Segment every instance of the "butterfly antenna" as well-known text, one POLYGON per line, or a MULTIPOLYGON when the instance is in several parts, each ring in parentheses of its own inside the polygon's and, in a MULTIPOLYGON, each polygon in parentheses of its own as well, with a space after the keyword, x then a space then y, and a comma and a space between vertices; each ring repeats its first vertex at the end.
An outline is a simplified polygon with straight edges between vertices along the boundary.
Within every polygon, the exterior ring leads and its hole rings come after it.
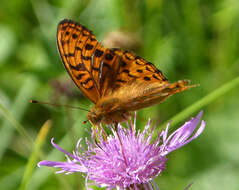
POLYGON ((52 103, 40 101, 35 100, 31 100, 28 102, 35 104, 44 104, 53 106, 64 107, 75 109, 78 109, 83 110, 88 112, 91 111, 85 108, 68 105, 65 105, 52 103))

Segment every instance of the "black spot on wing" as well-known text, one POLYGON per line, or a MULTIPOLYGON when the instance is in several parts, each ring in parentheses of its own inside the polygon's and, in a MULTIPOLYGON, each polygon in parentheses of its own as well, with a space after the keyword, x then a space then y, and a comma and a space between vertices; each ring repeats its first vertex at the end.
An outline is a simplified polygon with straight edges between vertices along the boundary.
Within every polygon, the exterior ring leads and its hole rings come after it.
POLYGON ((65 30, 66 30, 67 26, 64 26, 60 29, 65 30))
POLYGON ((81 57, 82 59, 87 61, 90 60, 91 60, 91 56, 84 56, 82 55, 81 57))
POLYGON ((81 63, 75 66, 70 64, 69 65, 72 70, 79 71, 85 71, 86 69, 84 65, 84 64, 81 63))
POLYGON ((94 41, 98 41, 94 38, 90 38, 91 41, 93 42, 94 41))
POLYGON ((73 53, 67 53, 69 54, 65 54, 63 55, 67 58, 68 57, 74 57, 76 55, 73 53))
POLYGON ((82 48, 81 48, 77 46, 74 48, 78 51, 82 51, 82 48))
POLYGON ((106 68, 111 69, 111 66, 108 64, 104 62, 103 65, 103 67, 108 67, 106 68))
POLYGON ((125 67, 127 64, 123 61, 121 59, 120 63, 119 61, 120 67, 125 67))
POLYGON ((83 73, 76 75, 76 78, 79 80, 83 79, 82 78, 85 74, 86 73, 83 73))
POLYGON ((155 72, 153 71, 152 70, 152 69, 147 66, 146 65, 146 70, 151 72, 155 72))
POLYGON ((155 72, 158 74, 162 73, 161 74, 163 73, 159 70, 160 69, 155 68, 155 72))
POLYGON ((128 76, 132 78, 138 78, 138 77, 129 73, 128 72, 128 76))
POLYGON ((125 57, 126 59, 131 60, 133 59, 126 54, 125 57))
POLYGON ((150 77, 145 76, 144 79, 146 81, 150 81, 151 80, 150 77))
POLYGON ((77 39, 78 37, 78 35, 74 33, 73 32, 72 37, 73 39, 77 39))
POLYGON ((111 61, 113 59, 113 55, 111 53, 107 53, 105 56, 105 59, 109 61, 111 61))
POLYGON ((115 81, 122 83, 126 83, 126 81, 124 80, 118 79, 115 81))
POLYGON ((96 49, 94 53, 95 57, 101 57, 103 55, 103 51, 102 51, 98 49, 96 49))
POLYGON ((127 69, 125 69, 121 72, 128 73, 129 73, 129 70, 127 69))
POLYGON ((158 80, 161 80, 154 74, 153 73, 153 77, 158 80))
POLYGON ((143 64, 142 64, 136 60, 135 63, 138 65, 145 65, 143 64))
POLYGON ((149 66, 154 65, 150 62, 147 62, 146 65, 151 65, 149 66))
POLYGON ((92 80, 92 78, 88 78, 84 81, 80 83, 83 85, 83 86, 87 84, 88 82, 92 80))
POLYGON ((93 49, 94 46, 90 44, 87 43, 85 47, 86 50, 90 50, 93 49))
POLYGON ((92 67, 92 70, 99 71, 101 69, 94 67, 92 67))

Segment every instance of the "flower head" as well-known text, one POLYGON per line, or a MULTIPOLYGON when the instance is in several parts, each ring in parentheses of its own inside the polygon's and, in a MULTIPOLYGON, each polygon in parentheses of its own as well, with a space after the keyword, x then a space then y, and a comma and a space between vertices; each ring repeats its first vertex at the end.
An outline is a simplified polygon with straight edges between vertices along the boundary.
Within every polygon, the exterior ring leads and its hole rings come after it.
POLYGON ((97 142, 91 143, 87 141, 88 148, 86 150, 81 147, 81 140, 78 141, 76 148, 72 155, 54 143, 54 139, 52 139, 52 145, 56 148, 64 153, 67 157, 67 161, 65 162, 43 161, 39 162, 37 166, 46 166, 60 168, 59 172, 63 172, 67 174, 74 172, 81 172, 86 174, 86 183, 88 179, 93 181, 100 186, 105 186, 109 189, 118 187, 120 189, 129 189, 133 188, 137 190, 137 186, 141 184, 148 186, 150 185, 150 181, 161 173, 165 168, 167 160, 166 155, 190 142, 201 134, 205 126, 205 122, 202 120, 200 127, 194 132, 201 119, 202 111, 197 116, 184 124, 184 125, 168 136, 168 131, 169 123, 166 129, 161 132, 156 140, 152 140, 154 130, 151 129, 150 122, 147 124, 142 132, 136 131, 136 127, 135 123, 130 126, 126 129, 119 124, 116 130, 112 129, 112 135, 109 135, 106 139, 98 133, 97 142))

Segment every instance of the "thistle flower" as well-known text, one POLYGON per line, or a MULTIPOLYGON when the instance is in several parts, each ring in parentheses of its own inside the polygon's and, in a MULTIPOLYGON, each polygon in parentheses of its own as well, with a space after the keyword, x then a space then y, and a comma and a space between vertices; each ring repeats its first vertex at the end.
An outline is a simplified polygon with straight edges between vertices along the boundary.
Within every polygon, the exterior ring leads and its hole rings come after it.
POLYGON ((65 154, 68 160, 64 162, 46 161, 42 161, 38 163, 38 166, 46 166, 59 168, 62 169, 56 173, 69 174, 75 172, 86 173, 86 186, 88 190, 88 180, 94 181, 94 184, 103 187, 107 187, 109 190, 115 188, 124 190, 127 189, 153 189, 152 181, 155 177, 162 173, 165 168, 167 160, 166 155, 190 142, 199 136, 203 131, 206 123, 202 121, 199 128, 194 132, 201 119, 202 113, 201 111, 195 118, 193 118, 178 129, 168 136, 168 132, 169 124, 167 125, 166 130, 164 130, 158 134, 158 138, 154 141, 152 138, 154 130, 150 126, 150 121, 145 127, 143 131, 136 131, 136 120, 126 129, 119 124, 116 130, 112 129, 112 135, 107 136, 106 139, 102 136, 100 132, 97 132, 97 142, 93 141, 92 143, 86 140, 87 150, 81 146, 81 139, 77 142, 76 149, 72 154, 64 150, 55 143, 53 138, 51 142, 53 146, 65 154))

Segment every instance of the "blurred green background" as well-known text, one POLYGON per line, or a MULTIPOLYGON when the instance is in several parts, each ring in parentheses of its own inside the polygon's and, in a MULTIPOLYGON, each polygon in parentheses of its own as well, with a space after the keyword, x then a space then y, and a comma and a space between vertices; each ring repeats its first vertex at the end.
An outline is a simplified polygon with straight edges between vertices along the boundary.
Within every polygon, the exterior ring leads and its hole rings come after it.
MULTIPOLYGON (((62 64, 56 48, 56 30, 58 22, 65 18, 71 18, 91 29, 100 41, 105 41, 106 46, 115 41, 115 45, 134 50, 137 54, 154 63, 166 76, 171 82, 181 79, 190 79, 193 84, 201 84, 197 88, 175 95, 162 104, 139 111, 137 120, 138 126, 143 126, 150 116, 156 126, 161 124, 221 86, 237 77, 239 73, 239 0, 193 0, 172 0, 168 1, 156 0, 71 0, 67 1, 41 0, 16 0, 12 1, 2 0, 0 10, 0 140, 0 189, 9 190, 17 189, 38 190, 61 190, 84 189, 84 178, 79 174, 66 175, 53 173, 57 170, 50 168, 37 168, 36 162, 44 159, 60 161, 65 160, 64 155, 53 149, 50 143, 51 137, 55 137, 55 142, 71 152, 78 138, 87 136, 90 129, 90 124, 82 125, 87 113, 83 111, 64 108, 30 104, 29 99, 42 100, 55 103, 86 107, 93 106, 90 102, 82 96, 71 80, 62 64), (50 119, 53 123, 49 131, 39 137, 41 142, 34 146, 34 142, 43 124, 50 119), (117 38, 124 39, 117 42, 117 38)), ((206 129, 200 137, 188 145, 172 153, 168 158, 167 169, 157 178, 156 182, 162 190, 184 189, 188 184, 193 183, 191 190, 212 190, 239 189, 239 91, 237 87, 232 90, 203 107, 204 113, 203 118, 206 122, 206 129)))

